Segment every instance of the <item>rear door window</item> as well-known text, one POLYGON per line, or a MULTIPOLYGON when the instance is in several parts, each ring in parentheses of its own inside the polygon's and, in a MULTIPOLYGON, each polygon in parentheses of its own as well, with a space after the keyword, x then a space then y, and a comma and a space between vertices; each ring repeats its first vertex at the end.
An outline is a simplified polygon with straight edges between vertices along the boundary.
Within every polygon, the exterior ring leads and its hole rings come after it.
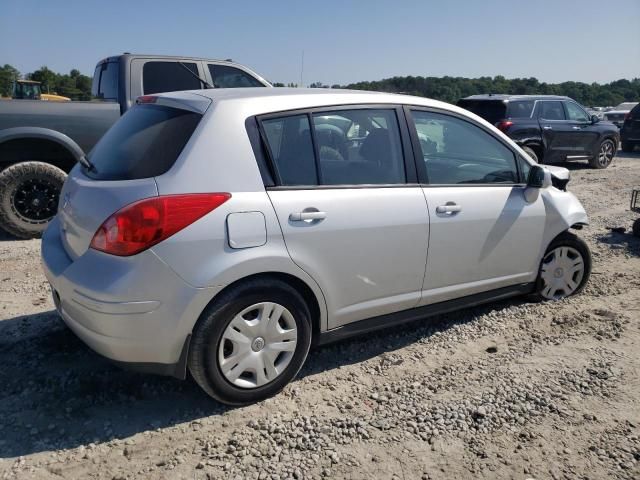
POLYGON ((96 169, 84 172, 90 177, 99 180, 128 180, 154 177, 167 172, 174 164, 200 121, 201 115, 191 111, 157 105, 138 105, 128 111, 100 140, 87 157, 96 169))
POLYGON ((564 109, 561 101, 540 101, 539 104, 539 112, 538 114, 539 118, 547 120, 566 120, 564 109))
POLYGON ((235 88, 258 87, 264 87, 264 85, 252 76, 240 69, 226 65, 210 64, 208 66, 215 88, 235 88))
POLYGON ((520 99, 516 101, 512 101, 508 103, 507 114, 509 118, 529 118, 531 117, 535 102, 532 100, 521 101, 520 99))
POLYGON ((197 63, 181 62, 149 61, 144 64, 143 71, 143 88, 145 94, 151 94, 176 91, 193 90, 202 88, 201 81, 197 78, 198 74, 197 63))

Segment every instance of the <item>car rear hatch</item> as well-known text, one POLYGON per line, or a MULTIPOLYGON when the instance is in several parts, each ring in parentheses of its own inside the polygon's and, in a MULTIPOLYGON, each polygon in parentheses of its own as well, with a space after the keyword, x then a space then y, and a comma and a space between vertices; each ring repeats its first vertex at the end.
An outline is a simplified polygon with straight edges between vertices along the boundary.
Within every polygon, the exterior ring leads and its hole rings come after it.
POLYGON ((154 178, 166 172, 174 165, 198 126, 204 112, 210 103, 210 99, 182 92, 166 96, 140 97, 136 106, 123 115, 96 145, 87 157, 92 166, 91 168, 78 165, 71 171, 61 194, 58 214, 63 244, 69 256, 74 260, 86 252, 96 231, 108 217, 125 206, 141 199, 158 196, 158 189, 154 178))

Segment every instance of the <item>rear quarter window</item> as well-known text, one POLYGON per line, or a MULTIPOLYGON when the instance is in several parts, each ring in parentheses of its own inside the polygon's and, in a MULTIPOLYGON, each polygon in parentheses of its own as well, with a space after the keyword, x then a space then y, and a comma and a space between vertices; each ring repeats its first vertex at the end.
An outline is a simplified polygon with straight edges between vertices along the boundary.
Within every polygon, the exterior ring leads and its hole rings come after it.
POLYGON ((459 101, 457 105, 468 110, 493 124, 494 124, 506 118, 506 106, 504 102, 499 100, 466 100, 464 99, 459 101))
POLYGON ((130 180, 158 176, 166 172, 172 167, 196 128, 202 116, 191 111, 157 105, 138 105, 127 112, 100 140, 87 157, 96 169, 84 172, 90 177, 99 180, 130 180))
POLYGON ((148 61, 144 64, 143 71, 143 88, 145 94, 152 94, 176 91, 195 90, 202 88, 201 81, 197 78, 198 74, 197 63, 178 62, 148 61))

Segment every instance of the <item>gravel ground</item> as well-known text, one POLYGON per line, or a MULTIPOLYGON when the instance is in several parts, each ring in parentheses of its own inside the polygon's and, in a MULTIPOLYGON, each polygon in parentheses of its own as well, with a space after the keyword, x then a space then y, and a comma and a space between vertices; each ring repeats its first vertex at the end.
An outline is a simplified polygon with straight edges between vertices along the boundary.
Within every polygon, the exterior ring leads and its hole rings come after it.
POLYGON ((630 227, 636 215, 627 210, 632 185, 640 183, 640 154, 618 156, 610 168, 600 172, 575 163, 569 188, 580 197, 593 223, 580 233, 591 245, 595 267, 587 290, 581 296, 554 303, 532 303, 522 298, 463 311, 313 351, 299 378, 273 399, 248 407, 231 409, 213 402, 192 383, 120 371, 88 349, 63 326, 55 314, 39 264, 39 241, 19 241, 0 236, 0 478, 201 479, 373 478, 432 479, 470 478, 507 479, 640 478, 640 372, 638 368, 640 331, 640 241, 627 233, 612 233, 608 227, 630 227))

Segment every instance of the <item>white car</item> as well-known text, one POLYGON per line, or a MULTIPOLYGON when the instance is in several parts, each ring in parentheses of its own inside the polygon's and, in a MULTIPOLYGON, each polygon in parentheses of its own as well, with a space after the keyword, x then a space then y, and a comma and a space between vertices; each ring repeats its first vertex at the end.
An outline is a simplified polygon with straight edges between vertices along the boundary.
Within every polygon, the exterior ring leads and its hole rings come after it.
POLYGON ((629 113, 639 102, 623 102, 617 106, 612 109, 605 112, 604 117, 605 120, 615 124, 620 129, 624 123, 626 117, 629 113))
POLYGON ((586 243, 570 231, 589 223, 577 197, 566 191, 569 170, 536 165, 511 139, 479 117, 451 104, 403 95, 312 89, 255 88, 169 93, 142 97, 105 135, 86 158, 72 170, 64 186, 58 214, 42 236, 42 263, 59 313, 72 330, 93 349, 116 362, 143 370, 185 378, 187 369, 209 395, 228 404, 246 404, 274 395, 296 376, 307 356, 310 346, 470 306, 528 293, 552 301, 581 292, 590 276, 591 258, 586 243))

